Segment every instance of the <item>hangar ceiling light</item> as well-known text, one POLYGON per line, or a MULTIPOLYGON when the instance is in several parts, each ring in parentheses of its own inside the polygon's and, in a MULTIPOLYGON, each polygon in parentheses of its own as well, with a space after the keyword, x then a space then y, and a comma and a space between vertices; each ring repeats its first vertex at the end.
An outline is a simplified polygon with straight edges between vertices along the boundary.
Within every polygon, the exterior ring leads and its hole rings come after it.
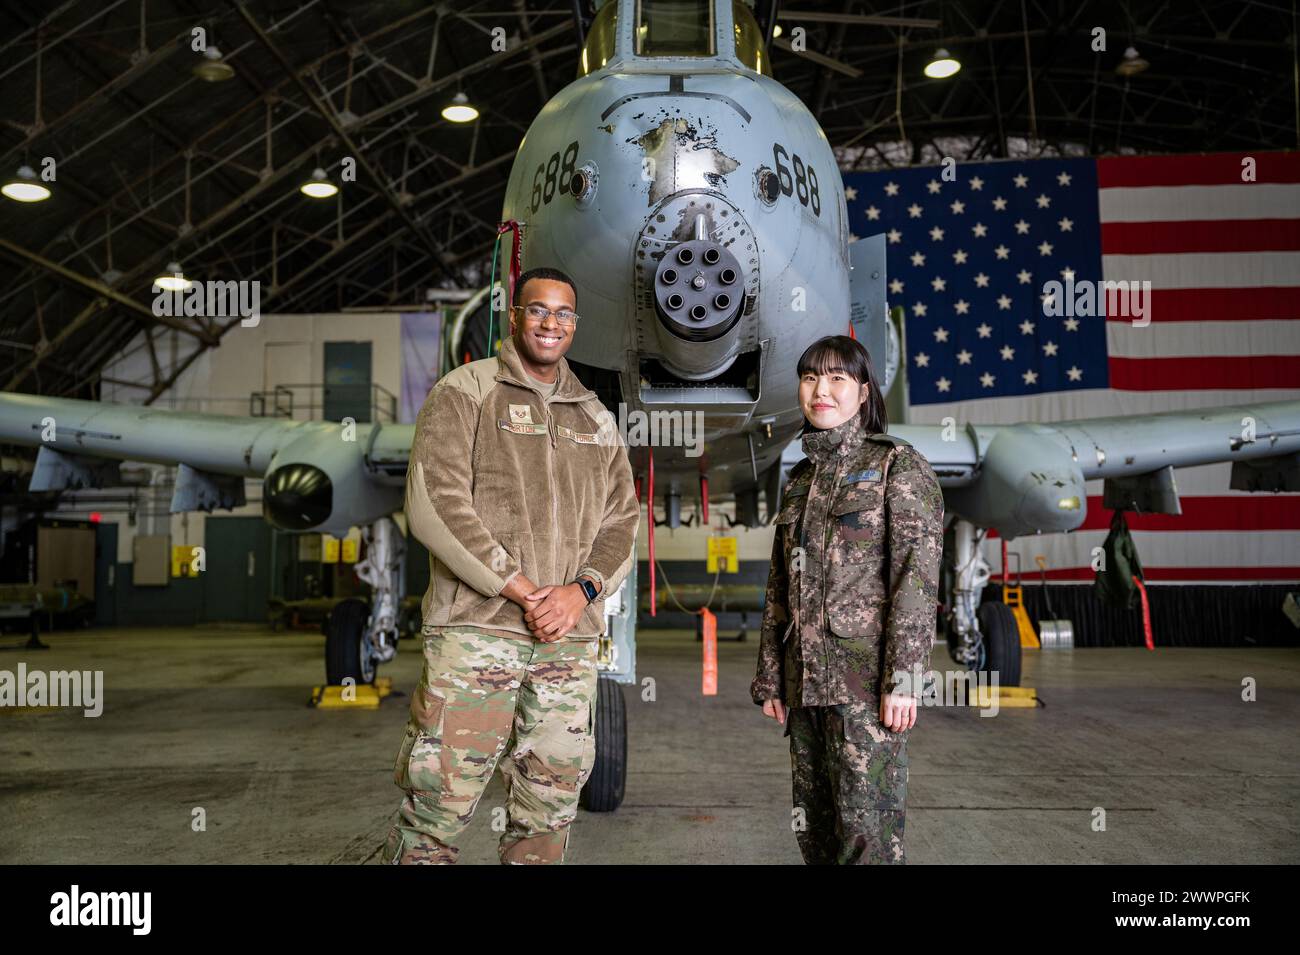
POLYGON ((935 53, 930 62, 924 67, 924 74, 931 78, 947 78, 957 73, 961 68, 960 62, 951 56, 946 49, 940 48, 935 53))
POLYGON ((457 93, 453 98, 451 104, 443 108, 441 115, 446 119, 453 122, 462 123, 473 121, 479 116, 479 111, 470 104, 467 95, 462 91, 457 93))
POLYGON ((313 172, 310 179, 304 182, 299 188, 302 193, 314 199, 322 199, 329 198, 337 194, 339 190, 338 186, 330 180, 325 170, 321 167, 317 167, 313 172))
POLYGON ((185 277, 182 267, 178 261, 172 261, 167 265, 162 273, 154 279, 154 285, 161 289, 168 291, 186 291, 193 283, 185 277))
POLYGON ((1124 51, 1123 58, 1115 69, 1116 74, 1127 78, 1145 71, 1150 65, 1148 61, 1141 57, 1136 48, 1130 46, 1124 51))
POLYGON ((47 199, 51 196, 51 190, 38 179, 33 168, 27 165, 22 165, 18 169, 15 176, 0 186, 0 191, 7 197, 13 200, 26 203, 38 202, 47 199))
POLYGON ((202 60, 194 66, 192 71, 195 76, 209 82, 218 82, 228 80, 234 76, 234 70, 224 59, 218 48, 214 46, 209 46, 203 51, 202 60))

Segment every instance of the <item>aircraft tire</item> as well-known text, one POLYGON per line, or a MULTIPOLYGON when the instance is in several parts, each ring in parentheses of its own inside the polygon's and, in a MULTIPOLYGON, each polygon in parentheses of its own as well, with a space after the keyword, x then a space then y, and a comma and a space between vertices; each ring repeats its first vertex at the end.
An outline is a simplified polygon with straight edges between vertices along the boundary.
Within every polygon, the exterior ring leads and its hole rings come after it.
POLYGON ((352 678, 357 686, 367 681, 363 677, 361 658, 361 645, 366 624, 369 618, 369 606, 365 601, 357 598, 348 598, 337 603, 330 613, 325 626, 326 636, 326 678, 329 685, 342 685, 345 678, 352 678))
POLYGON ((613 679, 602 677, 598 681, 594 726, 595 762, 590 776, 580 795, 579 802, 581 807, 592 812, 612 812, 620 806, 625 792, 627 756, 626 707, 622 689, 613 679))
POLYGON ((1000 601, 988 601, 980 605, 977 615, 986 648, 986 671, 998 673, 999 686, 1019 686, 1021 677, 1021 649, 1018 630, 1014 614, 1011 608, 1000 601))

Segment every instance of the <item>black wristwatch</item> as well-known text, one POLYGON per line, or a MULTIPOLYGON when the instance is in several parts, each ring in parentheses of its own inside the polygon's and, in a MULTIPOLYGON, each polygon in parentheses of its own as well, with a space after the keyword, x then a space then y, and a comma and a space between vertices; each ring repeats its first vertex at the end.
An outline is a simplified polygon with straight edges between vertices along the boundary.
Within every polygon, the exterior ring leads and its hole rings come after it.
POLYGON ((596 600, 599 594, 595 584, 591 581, 587 579, 578 579, 575 582, 582 590, 586 596, 588 605, 596 600))

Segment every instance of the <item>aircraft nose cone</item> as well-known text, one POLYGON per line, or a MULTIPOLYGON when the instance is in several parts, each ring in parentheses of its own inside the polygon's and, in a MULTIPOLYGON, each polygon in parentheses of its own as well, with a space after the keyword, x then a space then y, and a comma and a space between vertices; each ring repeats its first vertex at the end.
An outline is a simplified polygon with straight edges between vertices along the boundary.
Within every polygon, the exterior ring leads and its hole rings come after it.
POLYGON ((286 530, 305 530, 319 525, 329 517, 332 507, 332 482, 326 473, 314 465, 303 463, 293 463, 274 469, 263 484, 263 507, 265 519, 274 526, 286 530))

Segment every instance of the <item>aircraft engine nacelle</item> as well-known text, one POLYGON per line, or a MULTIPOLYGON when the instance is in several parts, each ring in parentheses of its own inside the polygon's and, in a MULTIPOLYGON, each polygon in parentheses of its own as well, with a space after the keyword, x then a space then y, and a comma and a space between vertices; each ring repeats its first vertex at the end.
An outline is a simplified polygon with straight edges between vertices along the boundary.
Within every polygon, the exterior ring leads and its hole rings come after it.
POLYGON ((995 528, 1002 537, 1009 539, 1028 534, 1063 532, 1078 528, 1086 517, 1086 485, 1082 470, 1054 429, 1032 424, 1022 424, 999 429, 981 458, 976 479, 967 486, 950 488, 945 492, 948 508, 979 526, 995 528))
POLYGON ((331 422, 316 422, 304 427, 306 432, 275 453, 267 469, 263 485, 263 511, 265 519, 275 527, 290 531, 322 531, 343 537, 352 526, 366 525, 403 507, 402 487, 377 483, 367 465, 365 451, 372 426, 364 425, 348 428, 331 422))

